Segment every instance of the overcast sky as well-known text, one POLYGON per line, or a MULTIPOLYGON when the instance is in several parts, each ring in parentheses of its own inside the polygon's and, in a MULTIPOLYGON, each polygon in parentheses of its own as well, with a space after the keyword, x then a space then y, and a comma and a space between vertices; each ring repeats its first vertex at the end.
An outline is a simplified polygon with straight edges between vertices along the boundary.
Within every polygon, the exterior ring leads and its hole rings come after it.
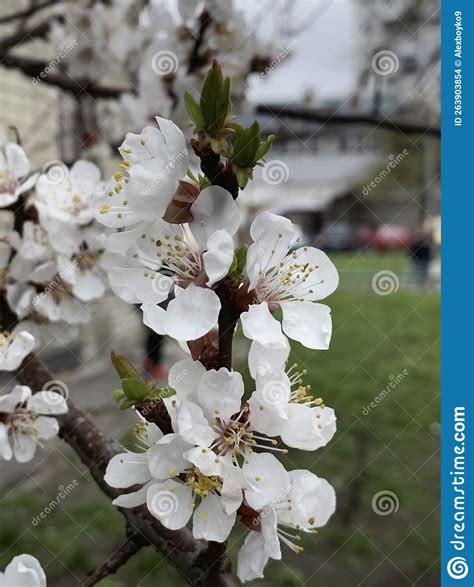
MULTIPOLYGON (((291 57, 282 61, 280 65, 259 83, 253 86, 248 96, 253 101, 265 102, 269 101, 286 103, 300 99, 306 88, 310 89, 317 101, 322 101, 346 98, 353 88, 355 77, 357 52, 359 40, 356 35, 356 14, 351 0, 293 0, 294 9, 290 21, 296 30, 287 34, 279 44, 281 48, 295 40, 295 48, 291 57)), ((280 11, 275 9, 278 0, 264 1, 266 0, 238 0, 239 5, 245 7, 251 23, 259 22, 259 33, 263 38, 274 37, 276 32, 285 28, 280 11)))

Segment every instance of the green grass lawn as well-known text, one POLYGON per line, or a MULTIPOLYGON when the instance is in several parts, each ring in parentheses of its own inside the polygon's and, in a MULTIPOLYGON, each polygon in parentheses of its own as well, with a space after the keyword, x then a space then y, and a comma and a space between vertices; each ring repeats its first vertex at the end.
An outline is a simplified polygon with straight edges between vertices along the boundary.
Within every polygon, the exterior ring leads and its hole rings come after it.
MULTIPOLYGON (((284 548, 284 561, 270 563, 266 580, 257 584, 275 587, 308 585, 322 587, 406 587, 433 587, 438 585, 439 523, 439 397, 439 295, 400 291, 388 296, 375 296, 369 289, 364 292, 341 291, 327 300, 333 311, 334 332, 330 351, 316 352, 295 346, 292 359, 310 371, 305 380, 338 414, 338 432, 330 444, 316 453, 291 452, 285 464, 289 468, 309 468, 332 483, 338 493, 338 513, 318 534, 303 537, 304 552, 297 556, 284 548), (383 517, 374 512, 372 501, 379 492, 390 492, 398 505, 397 511, 383 517)), ((86 571, 104 559, 123 540, 121 516, 99 495, 87 477, 81 477, 81 485, 36 527, 30 519, 44 509, 56 492, 53 486, 48 495, 32 482, 28 491, 15 492, 3 502, 0 530, 0 568, 16 553, 25 551, 37 555, 46 567, 50 586, 78 586, 86 571)), ((145 549, 114 576, 101 582, 100 586, 129 586, 184 585, 184 580, 150 549, 145 549)), ((334 256, 340 269, 348 263, 369 273, 388 268, 395 272, 403 266, 404 256, 396 254, 390 258, 370 253, 354 259, 344 254, 334 256)), ((233 558, 245 532, 240 527, 229 540, 233 558)), ((75 462, 71 469, 71 480, 77 474, 75 462)))

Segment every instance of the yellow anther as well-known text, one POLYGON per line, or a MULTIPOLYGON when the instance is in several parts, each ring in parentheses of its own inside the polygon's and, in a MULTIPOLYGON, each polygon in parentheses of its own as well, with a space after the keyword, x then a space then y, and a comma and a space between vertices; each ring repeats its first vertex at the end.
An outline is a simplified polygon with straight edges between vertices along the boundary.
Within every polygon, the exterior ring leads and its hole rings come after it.
POLYGON ((100 214, 104 214, 108 212, 110 210, 111 206, 108 204, 103 204, 101 208, 100 209, 100 214))

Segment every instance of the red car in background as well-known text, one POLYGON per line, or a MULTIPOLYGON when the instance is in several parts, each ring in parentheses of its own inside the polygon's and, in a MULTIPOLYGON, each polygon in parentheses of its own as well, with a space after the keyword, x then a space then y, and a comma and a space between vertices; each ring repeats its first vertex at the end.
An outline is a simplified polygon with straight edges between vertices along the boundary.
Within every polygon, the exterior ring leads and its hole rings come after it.
POLYGON ((405 249, 410 247, 412 240, 412 235, 410 229, 404 225, 386 224, 387 225, 382 225, 377 229, 373 245, 377 250, 386 250, 405 249))

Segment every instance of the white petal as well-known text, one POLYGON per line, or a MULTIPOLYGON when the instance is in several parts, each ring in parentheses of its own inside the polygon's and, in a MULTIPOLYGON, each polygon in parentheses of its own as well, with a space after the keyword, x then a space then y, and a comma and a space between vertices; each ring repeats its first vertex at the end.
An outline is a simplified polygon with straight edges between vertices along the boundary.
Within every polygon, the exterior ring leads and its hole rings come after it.
POLYGON ((237 571, 238 578, 243 582, 250 581, 254 579, 263 578, 264 569, 270 558, 264 548, 264 540, 262 534, 256 531, 250 531, 245 541, 238 554, 237 571))
POLYGON ((268 506, 260 514, 261 531, 264 542, 264 548, 266 553, 272 558, 277 560, 281 560, 281 551, 280 542, 278 537, 277 514, 273 506, 268 506))
POLYGON ((127 493, 122 494, 116 498, 112 502, 113 504, 119 507, 131 508, 139 506, 146 503, 146 497, 148 489, 153 482, 148 482, 139 489, 139 490, 127 493))
POLYGON ((35 427, 37 431, 38 438, 43 439, 49 439, 57 436, 59 429, 59 425, 57 421, 54 417, 40 416, 35 420, 35 427))
POLYGON ((165 154, 166 148, 163 136, 159 129, 154 126, 147 126, 138 134, 128 132, 122 144, 118 149, 123 158, 135 164, 148 160, 152 158, 165 159, 165 154))
POLYGON ((314 301, 323 299, 335 291, 339 282, 339 276, 336 268, 327 255, 322 251, 313 247, 303 247, 298 249, 291 255, 286 258, 283 266, 280 270, 280 274, 285 274, 288 270, 288 266, 296 264, 302 266, 311 268, 312 272, 307 272, 304 281, 300 281, 292 286, 291 292, 294 297, 314 301))
POLYGON ((30 461, 34 456, 36 449, 37 444, 35 439, 31 436, 26 434, 20 433, 15 433, 13 436, 13 453, 15 457, 18 462, 23 463, 30 461))
POLYGON ((12 391, 8 394, 0 396, 0 412, 5 412, 9 413, 14 412, 16 407, 21 404, 27 401, 32 395, 31 390, 28 386, 15 385, 12 391))
POLYGON ((5 587, 46 587, 46 576, 38 560, 34 557, 28 554, 22 554, 13 558, 7 566, 3 575, 0 574, 0 586, 5 587))
POLYGON ((332 321, 329 307, 322 304, 306 301, 281 302, 281 306, 283 313, 283 330, 288 337, 299 342, 308 348, 318 350, 328 350, 332 332, 332 321))
POLYGON ((183 400, 178 410, 177 419, 177 424, 180 435, 188 442, 195 445, 209 447, 218 436, 218 433, 212 429, 208 422, 208 420, 204 415, 203 410, 198 406, 186 400, 183 400))
POLYGON ((267 212, 263 212, 256 217, 251 226, 250 231, 251 236, 254 242, 249 248, 247 253, 246 266, 248 276, 250 280, 250 287, 253 288, 258 277, 265 274, 268 270, 279 265, 290 249, 296 237, 296 231, 292 223, 289 219, 267 212))
POLYGON ((324 479, 318 477, 308 470, 294 470, 289 472, 291 487, 288 496, 291 500, 291 508, 278 508, 278 521, 286 525, 308 529, 318 528, 324 526, 335 511, 336 507, 336 495, 333 487, 324 479))
POLYGON ((191 488, 187 485, 170 481, 164 483, 152 485, 147 492, 147 506, 150 512, 167 528, 171 530, 176 530, 184 527, 189 520, 193 512, 194 506, 194 501, 191 488))
POLYGON ((139 483, 145 483, 150 480, 151 476, 148 466, 147 457, 147 453, 138 453, 129 452, 116 455, 109 461, 104 478, 109 486, 119 488, 127 488, 139 483))
POLYGON ((12 450, 9 441, 9 430, 7 426, 2 422, 0 422, 0 457, 7 461, 11 460, 12 456, 12 450))
POLYGON ((14 143, 8 143, 5 147, 5 154, 9 171, 17 179, 24 177, 30 172, 30 165, 27 157, 23 149, 18 145, 14 143))
POLYGON ((91 197, 94 193, 98 183, 100 182, 101 176, 100 171, 96 165, 88 161, 82 160, 78 160, 74 164, 69 172, 68 180, 69 180, 71 187, 71 192, 91 197))
POLYGON ((197 539, 201 539, 218 542, 224 542, 228 537, 235 522, 236 516, 235 512, 229 515, 225 511, 220 497, 213 494, 209 494, 201 502, 195 512, 193 518, 193 536, 197 539))
POLYGON ((336 417, 332 408, 310 407, 298 404, 289 404, 286 409, 288 420, 281 433, 282 440, 288 446, 302 450, 306 450, 313 451, 326 445, 334 435, 336 431, 336 417))
POLYGON ((254 395, 263 406, 272 409, 285 408, 289 401, 291 396, 291 382, 287 374, 282 369, 274 369, 264 372, 257 373, 256 380, 256 390, 254 395))
POLYGON ((182 455, 190 448, 190 444, 183 439, 179 434, 172 433, 164 436, 147 451, 149 469, 153 477, 159 479, 166 479, 177 476, 189 466, 189 461, 182 455))
POLYGON ((217 454, 212 450, 206 447, 199 446, 191 449, 184 453, 184 457, 194 465, 206 476, 221 476, 223 471, 224 465, 222 459, 219 459, 217 454))
POLYGON ((108 270, 108 275, 111 287, 115 294, 127 303, 133 304, 137 303, 154 304, 162 302, 166 299, 173 284, 173 280, 169 277, 143 268, 135 268, 115 267, 108 270))
POLYGON ((65 399, 61 394, 51 390, 36 392, 28 401, 27 404, 28 409, 37 414, 48 415, 57 415, 66 413, 68 410, 67 404, 65 399))
POLYGON ((166 334, 178 340, 194 340, 209 332, 217 322, 219 312, 221 304, 217 295, 211 290, 198 287, 191 283, 181 294, 169 303, 166 311, 159 307, 146 304, 142 305, 144 323, 159 334, 166 334))
POLYGON ((276 408, 272 408, 261 403, 254 393, 249 400, 250 416, 249 416, 251 424, 250 425, 251 430, 259 432, 271 437, 279 436, 284 428, 287 420, 288 419, 285 412, 276 408))
POLYGON ((168 382, 169 386, 176 391, 176 394, 179 399, 185 399, 194 394, 195 394, 200 380, 206 371, 205 367, 198 361, 193 361, 190 359, 184 359, 174 364, 170 369, 169 373, 168 382))
POLYGON ((165 142, 169 161, 169 167, 174 170, 175 175, 179 178, 185 177, 189 166, 188 155, 188 151, 186 145, 186 140, 180 128, 171 121, 167 119, 157 116, 156 120, 161 131, 165 142))
POLYGON ((25 331, 21 331, 13 335, 13 338, 7 349, 6 355, 3 363, 1 354, 0 357, 0 370, 12 371, 18 368, 23 360, 33 349, 35 345, 35 339, 31 334, 25 331))
POLYGON ((242 377, 239 372, 231 371, 225 368, 221 368, 217 371, 213 369, 203 374, 199 383, 197 394, 199 402, 203 409, 204 413, 209 420, 215 417, 225 422, 230 419, 232 415, 238 413, 241 408, 241 400, 244 393, 244 385, 242 377))
POLYGON ((76 282, 73 287, 73 293, 78 299, 86 302, 89 301, 100 298, 105 292, 105 285, 103 279, 98 274, 91 270, 83 270, 85 271, 78 270, 76 273, 76 282))
POLYGON ((210 186, 201 191, 199 196, 191 207, 190 210, 194 217, 194 221, 190 225, 191 231, 199 244, 203 249, 210 236, 218 230, 225 229, 230 236, 233 236, 237 231, 240 225, 240 212, 236 203, 229 192, 220 186, 210 186))
POLYGON ((233 239, 227 231, 222 229, 217 231, 210 236, 207 242, 207 249, 203 256, 205 270, 208 277, 207 285, 210 287, 226 276, 232 263, 234 255, 234 246, 233 239))
POLYGON ((252 341, 249 352, 248 363, 249 361, 249 369, 252 376, 255 380, 258 371, 263 372, 273 369, 282 369, 287 361, 290 351, 290 346, 286 338, 284 338, 281 344, 263 345, 256 341, 252 341))
POLYGON ((285 338, 282 332, 281 325, 272 315, 268 307, 267 301, 259 304, 252 304, 247 312, 242 313, 241 318, 244 335, 248 338, 256 341, 263 345, 285 345, 285 338))
POLYGON ((256 489, 246 491, 246 498, 249 505, 256 510, 260 510, 267 505, 277 502, 283 499, 288 492, 290 485, 289 475, 281 463, 272 455, 268 453, 253 453, 248 455, 242 469, 256 489))

